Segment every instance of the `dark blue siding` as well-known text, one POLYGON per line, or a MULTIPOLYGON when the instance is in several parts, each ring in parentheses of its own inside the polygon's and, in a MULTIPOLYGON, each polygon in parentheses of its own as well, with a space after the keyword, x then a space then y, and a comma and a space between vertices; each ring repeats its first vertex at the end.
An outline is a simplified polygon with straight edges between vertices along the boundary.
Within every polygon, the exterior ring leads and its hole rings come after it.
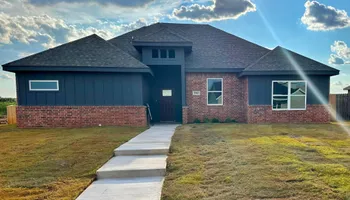
POLYGON ((143 78, 141 74, 135 73, 105 73, 59 72, 34 72, 22 72, 16 74, 18 87, 18 100, 19 105, 143 105, 143 88, 142 84, 143 78), (59 91, 29 91, 29 80, 59 80, 59 91))
MULTIPOLYGON (((276 75, 274 76, 248 76, 249 105, 271 105, 272 89, 272 81, 277 80, 303 80, 297 76, 280 76, 276 75)), ((318 88, 323 98, 328 102, 330 86, 330 76, 311 76, 308 82, 307 95, 307 104, 321 104, 321 103, 313 92, 311 91, 309 82, 312 81, 314 85, 318 88)))

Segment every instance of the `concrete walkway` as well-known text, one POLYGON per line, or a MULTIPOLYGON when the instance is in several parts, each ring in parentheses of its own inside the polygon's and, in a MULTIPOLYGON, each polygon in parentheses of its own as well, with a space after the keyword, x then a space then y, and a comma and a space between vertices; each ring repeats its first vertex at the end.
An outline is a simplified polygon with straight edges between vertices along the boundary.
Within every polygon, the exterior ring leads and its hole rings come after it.
POLYGON ((76 200, 160 200, 162 187, 166 168, 166 161, 170 146, 172 137, 178 125, 155 125, 114 150, 115 157, 111 159, 97 171, 97 181, 93 182, 76 200))

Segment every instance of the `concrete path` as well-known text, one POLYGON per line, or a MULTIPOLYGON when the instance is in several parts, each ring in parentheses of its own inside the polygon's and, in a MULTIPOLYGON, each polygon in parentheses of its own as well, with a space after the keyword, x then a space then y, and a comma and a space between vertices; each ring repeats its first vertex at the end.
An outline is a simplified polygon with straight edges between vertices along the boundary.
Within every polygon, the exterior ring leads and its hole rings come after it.
POLYGON ((111 159, 97 171, 97 181, 93 182, 76 200, 160 200, 162 187, 166 168, 166 161, 170 146, 172 137, 178 125, 155 125, 114 150, 115 157, 111 159))

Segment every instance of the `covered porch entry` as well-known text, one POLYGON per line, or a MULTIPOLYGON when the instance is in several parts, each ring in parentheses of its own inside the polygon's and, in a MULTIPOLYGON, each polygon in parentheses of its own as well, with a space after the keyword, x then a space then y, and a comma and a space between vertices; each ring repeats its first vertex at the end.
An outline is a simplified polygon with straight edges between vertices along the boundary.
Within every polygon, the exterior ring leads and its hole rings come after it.
POLYGON ((152 69, 154 76, 148 79, 149 91, 150 96, 149 99, 149 103, 152 116, 152 122, 156 123, 163 122, 169 123, 174 122, 182 122, 182 98, 181 75, 181 65, 156 65, 154 66, 148 66, 152 69))

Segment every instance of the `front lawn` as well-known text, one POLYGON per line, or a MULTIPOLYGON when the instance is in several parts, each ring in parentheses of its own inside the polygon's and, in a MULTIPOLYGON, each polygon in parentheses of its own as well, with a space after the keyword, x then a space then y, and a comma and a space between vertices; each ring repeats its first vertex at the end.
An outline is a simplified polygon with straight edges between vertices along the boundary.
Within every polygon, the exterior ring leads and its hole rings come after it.
POLYGON ((74 199, 88 186, 95 176, 95 171, 113 155, 113 149, 126 142, 145 129, 139 128, 117 127, 104 127, 73 129, 19 129, 14 126, 0 126, 0 199, 23 199, 27 200, 46 199, 74 199))
POLYGON ((162 195, 163 200, 197 200, 250 199, 350 199, 350 138, 338 125, 260 125, 238 124, 200 124, 182 126, 177 129, 172 141, 171 153, 168 159, 168 169, 162 195))

